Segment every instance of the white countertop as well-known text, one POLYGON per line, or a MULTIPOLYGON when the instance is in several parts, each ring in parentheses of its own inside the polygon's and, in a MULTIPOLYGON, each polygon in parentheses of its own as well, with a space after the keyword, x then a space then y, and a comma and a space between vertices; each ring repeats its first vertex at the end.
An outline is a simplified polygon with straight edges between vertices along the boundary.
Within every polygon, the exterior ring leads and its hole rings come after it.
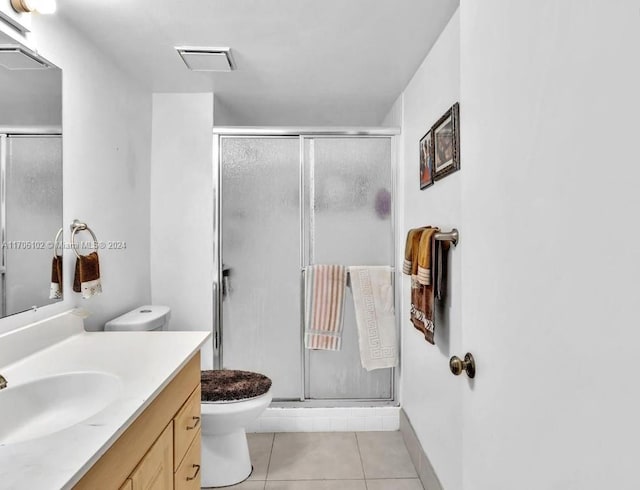
POLYGON ((211 333, 204 331, 143 332, 83 332, 81 320, 71 312, 56 316, 52 326, 40 321, 30 332, 26 327, 11 338, 12 333, 0 337, 0 372, 12 386, 47 376, 74 371, 103 371, 119 376, 122 382, 122 388, 116 400, 99 413, 74 426, 34 440, 0 446, 0 489, 24 490, 70 489, 106 451, 166 386, 209 337, 211 333), (24 344, 37 336, 40 346, 33 352, 16 353, 16 346, 24 344), (45 347, 42 336, 49 336, 54 343, 45 347), (2 365, 8 358, 12 363, 2 365))

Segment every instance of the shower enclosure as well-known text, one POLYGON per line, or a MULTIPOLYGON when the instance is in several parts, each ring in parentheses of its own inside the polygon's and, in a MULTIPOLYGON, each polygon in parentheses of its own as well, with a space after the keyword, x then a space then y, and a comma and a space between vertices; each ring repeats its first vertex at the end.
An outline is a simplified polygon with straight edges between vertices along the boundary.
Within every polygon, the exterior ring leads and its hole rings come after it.
POLYGON ((54 302, 49 297, 49 287, 51 275, 51 260, 53 252, 46 244, 55 238, 62 222, 62 137, 59 131, 44 129, 10 129, 0 128, 0 234, 2 245, 0 256, 0 313, 2 317, 54 302))
POLYGON ((214 344, 216 367, 261 371, 273 380, 274 401, 287 405, 334 406, 359 404, 388 404, 394 401, 395 369, 385 369, 368 372, 361 367, 352 297, 348 288, 346 297, 342 351, 306 350, 303 345, 304 317, 304 268, 311 264, 372 265, 394 266, 394 131, 381 129, 356 131, 294 131, 227 128, 215 130, 214 141, 217 158, 214 171, 216 189, 215 260, 218 276, 214 286, 215 323, 214 344))

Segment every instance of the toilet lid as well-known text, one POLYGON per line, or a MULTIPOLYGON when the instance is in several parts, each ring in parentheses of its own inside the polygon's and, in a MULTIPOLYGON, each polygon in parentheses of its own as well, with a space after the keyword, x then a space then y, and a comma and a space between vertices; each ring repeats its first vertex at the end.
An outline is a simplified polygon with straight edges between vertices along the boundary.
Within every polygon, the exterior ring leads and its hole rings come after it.
POLYGON ((236 370, 207 370, 201 372, 201 399, 208 402, 241 400, 260 396, 268 392, 272 384, 271 379, 259 373, 236 370))

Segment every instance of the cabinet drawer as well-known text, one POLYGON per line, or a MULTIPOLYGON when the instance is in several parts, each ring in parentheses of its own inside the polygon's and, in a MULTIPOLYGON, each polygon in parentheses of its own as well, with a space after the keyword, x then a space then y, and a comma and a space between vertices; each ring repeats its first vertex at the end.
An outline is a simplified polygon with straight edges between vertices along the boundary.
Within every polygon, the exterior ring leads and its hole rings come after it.
POLYGON ((174 490, 200 490, 201 486, 200 463, 201 465, 201 432, 198 430, 194 440, 177 470, 174 477, 174 490))
POLYGON ((191 444, 200 428, 201 416, 201 390, 199 385, 188 399, 175 417, 174 422, 174 470, 178 468, 191 444))

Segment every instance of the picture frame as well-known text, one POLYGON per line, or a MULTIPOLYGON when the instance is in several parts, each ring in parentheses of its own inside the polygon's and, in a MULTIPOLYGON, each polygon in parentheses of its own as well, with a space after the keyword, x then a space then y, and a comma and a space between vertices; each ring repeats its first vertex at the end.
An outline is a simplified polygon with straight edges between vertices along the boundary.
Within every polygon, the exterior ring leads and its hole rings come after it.
POLYGON ((460 169, 459 118, 459 104, 456 103, 432 126, 431 130, 433 141, 433 179, 437 181, 460 169))
POLYGON ((434 184, 433 173, 433 158, 434 154, 433 147, 434 142, 432 130, 429 130, 421 139, 419 143, 419 175, 420 189, 422 190, 434 184))

